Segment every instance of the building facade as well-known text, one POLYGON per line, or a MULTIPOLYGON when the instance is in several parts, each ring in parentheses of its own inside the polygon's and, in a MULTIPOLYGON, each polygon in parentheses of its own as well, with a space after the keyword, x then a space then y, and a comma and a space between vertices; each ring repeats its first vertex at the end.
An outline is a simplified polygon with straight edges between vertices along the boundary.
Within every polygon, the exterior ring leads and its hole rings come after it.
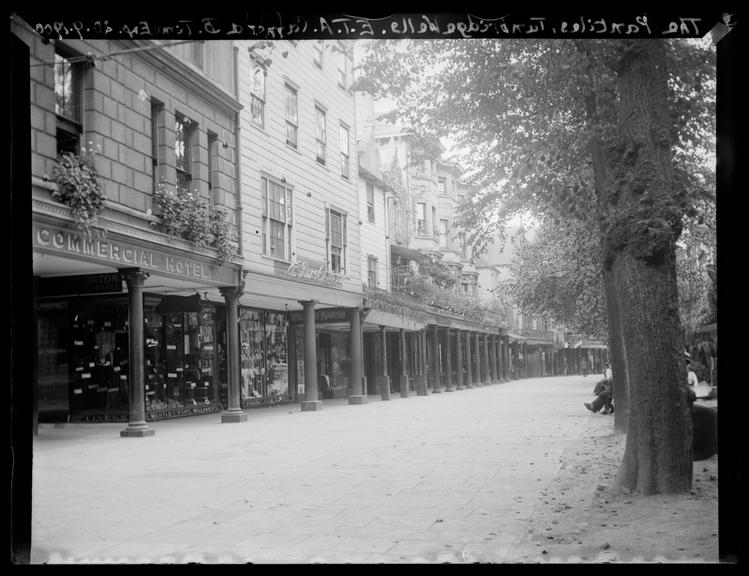
POLYGON ((36 413, 39 421, 121 420, 129 423, 122 435, 147 435, 153 432, 146 422, 166 417, 223 410, 221 372, 227 345, 223 291, 237 287, 241 268, 230 239, 236 235, 240 211, 235 183, 239 102, 232 91, 233 75, 212 65, 231 55, 229 43, 206 45, 186 59, 183 52, 149 42, 66 40, 43 42, 21 21, 14 19, 10 30, 29 46, 31 137, 32 246, 36 311, 38 374, 36 389, 36 413), (202 236, 179 234, 166 216, 165 206, 180 190, 190 195, 192 207, 205 216, 202 236), (215 242, 212 231, 225 233, 226 243, 215 242))

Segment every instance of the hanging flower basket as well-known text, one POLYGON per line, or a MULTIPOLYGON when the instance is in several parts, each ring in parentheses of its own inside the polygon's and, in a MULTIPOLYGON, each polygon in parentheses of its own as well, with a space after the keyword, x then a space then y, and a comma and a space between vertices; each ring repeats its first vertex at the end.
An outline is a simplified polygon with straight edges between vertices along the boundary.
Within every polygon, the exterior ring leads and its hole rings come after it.
POLYGON ((216 250, 218 263, 222 264, 234 257, 237 253, 235 236, 226 220, 225 212, 222 208, 210 206, 207 202, 201 202, 197 194, 194 195, 187 190, 179 189, 175 191, 167 190, 165 185, 162 181, 154 192, 154 200, 161 210, 161 218, 163 227, 169 235, 191 241, 198 249, 212 248, 216 250))
POLYGON ((52 196, 55 200, 68 206, 77 228, 87 235, 91 234, 103 207, 104 193, 95 166, 95 152, 91 149, 84 149, 80 155, 65 152, 59 155, 53 171, 53 180, 57 185, 57 190, 52 192, 52 196))

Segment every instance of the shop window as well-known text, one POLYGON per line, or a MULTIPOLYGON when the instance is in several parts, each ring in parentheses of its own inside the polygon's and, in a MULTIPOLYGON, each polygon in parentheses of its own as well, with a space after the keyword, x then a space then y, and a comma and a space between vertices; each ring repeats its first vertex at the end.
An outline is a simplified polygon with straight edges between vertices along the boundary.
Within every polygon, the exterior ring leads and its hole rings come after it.
POLYGON ((263 254, 275 258, 288 261, 291 257, 292 247, 292 233, 293 215, 292 188, 264 175, 261 179, 262 240, 263 254))
POLYGON ((184 410, 200 406, 215 405, 218 410, 216 360, 215 311, 213 305, 200 305, 198 298, 162 297, 146 295, 145 300, 144 331, 145 335, 145 391, 146 407, 151 420, 182 414, 184 410))
POLYGON ((57 121, 56 137, 58 154, 65 152, 77 155, 80 151, 80 138, 82 131, 82 87, 83 65, 70 56, 56 52, 54 58, 55 110, 57 121))
POLYGON ((269 311, 242 309, 239 321, 241 354, 241 398, 243 407, 275 404, 289 401, 288 374, 288 349, 287 334, 288 322, 285 314, 269 311))
POLYGON ((127 299, 122 297, 109 298, 91 298, 69 299, 68 304, 68 370, 69 418, 75 421, 110 421, 127 420, 129 416, 129 352, 127 299))
POLYGON ((326 229, 327 243, 328 269, 334 272, 345 272, 346 268, 347 226, 346 222, 347 218, 346 214, 340 211, 330 208, 326 208, 326 229))

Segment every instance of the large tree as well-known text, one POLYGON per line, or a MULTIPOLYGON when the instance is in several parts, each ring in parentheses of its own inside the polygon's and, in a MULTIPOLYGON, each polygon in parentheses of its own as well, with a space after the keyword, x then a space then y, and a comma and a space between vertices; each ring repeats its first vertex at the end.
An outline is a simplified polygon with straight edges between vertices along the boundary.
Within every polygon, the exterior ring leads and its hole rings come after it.
POLYGON ((700 152, 710 149, 713 71, 712 49, 696 42, 653 40, 495 40, 411 41, 392 47, 392 43, 371 42, 360 87, 395 98, 406 122, 418 133, 451 135, 468 153, 462 158, 481 192, 464 206, 463 226, 475 232, 476 245, 492 237, 501 224, 518 211, 531 209, 549 218, 577 221, 597 231, 602 260, 615 388, 628 390, 630 397, 625 454, 615 487, 646 494, 688 491, 691 486, 691 423, 686 395, 682 337, 678 309, 675 246, 685 218, 693 217, 695 200, 707 187, 694 176, 700 152))

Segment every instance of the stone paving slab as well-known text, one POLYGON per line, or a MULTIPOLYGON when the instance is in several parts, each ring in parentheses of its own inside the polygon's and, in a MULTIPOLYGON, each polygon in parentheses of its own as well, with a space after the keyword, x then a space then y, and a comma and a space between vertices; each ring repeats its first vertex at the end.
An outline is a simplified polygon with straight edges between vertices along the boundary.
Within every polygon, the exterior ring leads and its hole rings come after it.
POLYGON ((559 457, 568 444, 585 433, 590 414, 581 407, 590 394, 591 379, 574 376, 516 380, 491 386, 383 402, 372 396, 366 405, 348 405, 344 399, 324 402, 322 412, 301 412, 299 404, 248 410, 247 423, 221 424, 217 414, 154 422, 155 436, 144 438, 120 438, 121 424, 42 425, 34 442, 32 502, 32 563, 81 563, 85 562, 152 563, 314 563, 513 562, 513 544, 525 536, 534 501, 559 472, 559 457))

